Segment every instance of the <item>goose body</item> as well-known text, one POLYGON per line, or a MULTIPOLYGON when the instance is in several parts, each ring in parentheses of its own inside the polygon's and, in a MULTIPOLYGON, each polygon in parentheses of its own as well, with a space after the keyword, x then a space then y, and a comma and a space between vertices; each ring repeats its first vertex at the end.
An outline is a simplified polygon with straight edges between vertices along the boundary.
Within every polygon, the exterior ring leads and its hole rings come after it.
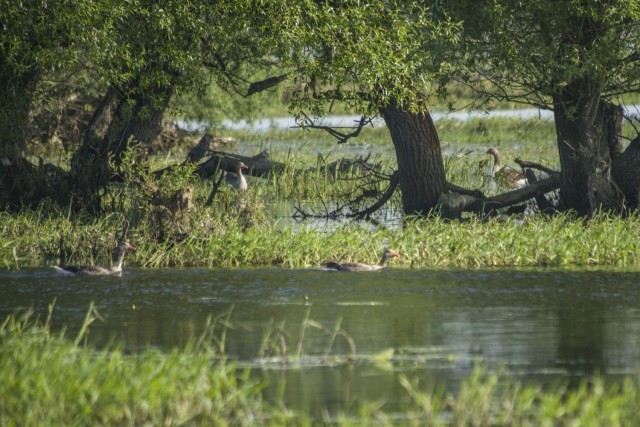
POLYGON ((524 174, 511 167, 501 165, 500 160, 500 156, 498 150, 494 148, 490 148, 486 153, 492 155, 494 159, 493 174, 494 177, 503 177, 511 187, 519 188, 527 184, 526 178, 524 174))
POLYGON ((382 255, 381 261, 377 264, 353 263, 342 263, 335 261, 330 261, 325 263, 325 267, 330 270, 352 272, 377 271, 383 270, 387 268, 386 263, 388 259, 394 257, 398 257, 399 255, 396 251, 389 249, 385 249, 382 255))
POLYGON ((80 276, 89 275, 93 276, 96 275, 113 275, 118 276, 122 275, 124 257, 128 250, 135 251, 136 247, 126 242, 121 242, 115 247, 113 255, 113 265, 110 267, 90 266, 53 266, 57 271, 63 274, 80 276))
POLYGON ((243 192, 247 190, 248 186, 246 179, 241 171, 249 168, 242 162, 238 162, 235 167, 235 172, 224 172, 224 176, 225 182, 231 186, 234 190, 243 192))

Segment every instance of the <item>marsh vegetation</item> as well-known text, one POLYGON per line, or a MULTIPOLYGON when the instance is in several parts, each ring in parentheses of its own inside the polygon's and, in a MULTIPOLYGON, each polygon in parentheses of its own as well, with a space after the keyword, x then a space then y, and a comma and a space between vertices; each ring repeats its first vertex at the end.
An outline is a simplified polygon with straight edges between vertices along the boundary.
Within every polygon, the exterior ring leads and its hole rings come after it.
POLYGON ((2 305, 0 395, 0 424, 313 424, 318 422, 342 424, 636 424, 637 382, 630 370, 640 359, 624 338, 637 333, 635 272, 640 264, 640 140, 637 110, 640 71, 638 9, 626 1, 570 3, 559 14, 556 2, 495 0, 490 6, 467 0, 427 2, 286 2, 218 1, 115 2, 109 6, 90 0, 78 3, 4 2, 0 47, 0 250, 2 305), (363 366, 372 370, 357 378, 360 394, 345 396, 346 409, 332 407, 332 395, 316 408, 288 406, 306 386, 266 381, 274 359, 287 374, 318 364, 332 374, 329 388, 363 366), (515 371, 500 372, 483 354, 529 353, 539 343, 548 350, 541 372, 553 371, 562 384, 517 382, 515 371), (111 249, 125 236, 138 250, 126 258, 124 276, 62 282, 47 266, 61 264, 109 265, 111 249), (461 362, 444 381, 453 388, 420 384, 420 370, 432 369, 433 332, 442 326, 443 342, 453 333, 466 339, 463 352, 440 354, 439 363, 461 362), (100 317, 94 309, 78 323, 76 298, 120 315, 134 340, 96 342, 88 338, 89 324, 100 317), (376 276, 329 276, 314 269, 328 260, 374 263, 386 247, 400 254, 390 270, 376 276), (238 344, 243 350, 259 344, 257 355, 242 358, 226 346, 229 331, 257 330, 247 324, 257 312, 274 314, 264 332, 238 344), (233 120, 285 116, 296 118, 292 128, 223 126, 233 120), (544 118, 484 117, 478 111, 525 106, 545 112, 544 118), (343 313, 364 323, 363 346, 341 325, 343 313), (368 400, 366 374, 378 378, 381 371, 390 374, 377 385, 392 392, 368 400), (42 309, 58 297, 67 298, 61 325, 42 309), (499 165, 521 166, 528 182, 503 179, 499 165), (304 357, 311 330, 320 331, 323 351, 304 357), (356 115, 346 127, 323 125, 323 117, 335 114, 356 115), (242 321, 234 324, 221 301, 241 302, 242 321), (315 321, 309 307, 321 301, 335 318, 315 321), (369 343, 408 335, 404 343, 358 351, 369 343), (280 318, 302 310, 303 314, 292 333, 280 318), (619 353, 625 367, 621 375, 594 374, 600 367, 615 370, 619 353), (190 316, 195 309, 212 312, 213 325, 190 316), (46 321, 13 311, 30 306, 46 321), (185 343, 177 334, 198 330, 202 333, 185 343), (376 317, 389 320, 377 324, 385 337, 370 333, 376 317), (149 340, 151 331, 165 328, 162 341, 149 340), (190 132, 176 128, 174 121, 194 126, 190 132), (479 349, 470 342, 488 332, 479 349), (67 327, 77 333, 75 339, 63 336, 67 327), (247 287, 232 274, 251 279, 247 287), (542 329, 550 334, 528 340, 542 329), (568 269, 579 269, 577 282, 568 269), (429 320, 415 315, 428 310, 429 320))
MULTIPOLYGON (((83 343, 98 313, 91 307, 76 337, 52 331, 49 317, 39 320, 29 312, 7 317, 0 326, 0 354, 4 363, 0 375, 0 391, 5 398, 0 406, 0 420, 3 425, 82 424, 89 422, 94 425, 182 424, 243 425, 435 425, 542 425, 546 424, 613 425, 632 425, 638 422, 638 379, 633 376, 613 385, 597 375, 576 385, 560 382, 545 387, 523 384, 516 379, 504 380, 499 372, 492 373, 479 365, 463 380, 455 393, 441 388, 431 388, 400 372, 394 379, 401 391, 403 404, 387 412, 384 401, 352 402, 348 410, 311 413, 287 406, 285 386, 270 400, 262 396, 263 385, 251 374, 251 368, 244 368, 225 356, 225 329, 235 327, 222 317, 210 323, 205 332, 178 350, 160 352, 149 348, 131 355, 116 344, 97 350, 83 343)), ((394 363, 392 351, 369 356, 351 352, 348 356, 335 355, 330 346, 328 351, 313 363, 336 366, 370 366, 380 371, 394 363)), ((304 365, 307 358, 299 352, 286 358, 291 366, 304 365)), ((334 340, 339 329, 327 332, 334 340)), ((308 317, 304 322, 313 325, 308 317)))

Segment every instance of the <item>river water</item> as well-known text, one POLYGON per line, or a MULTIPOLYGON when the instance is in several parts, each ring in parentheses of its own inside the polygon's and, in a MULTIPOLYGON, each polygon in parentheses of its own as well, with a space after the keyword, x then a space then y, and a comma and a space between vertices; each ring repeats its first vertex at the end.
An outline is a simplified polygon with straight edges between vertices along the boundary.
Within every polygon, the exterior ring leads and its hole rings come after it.
POLYGON ((421 386, 455 390, 478 363, 492 368, 505 367, 508 375, 526 382, 548 383, 579 380, 595 372, 612 379, 635 374, 640 364, 640 272, 535 269, 443 270, 394 269, 380 273, 343 273, 312 270, 256 269, 129 269, 123 277, 61 277, 50 269, 36 268, 14 272, 0 271, 0 320, 17 310, 31 308, 43 318, 54 299, 53 328, 67 328, 66 336, 74 337, 93 301, 103 319, 91 324, 88 342, 100 348, 114 339, 123 343, 126 351, 135 352, 148 347, 167 349, 179 347, 206 331, 207 319, 218 319, 214 331, 219 337, 225 322, 224 352, 266 383, 265 399, 277 395, 279 384, 286 381, 285 401, 288 406, 318 413, 323 410, 349 410, 357 402, 379 400, 396 409, 409 399, 396 378, 401 373, 420 379, 421 386))

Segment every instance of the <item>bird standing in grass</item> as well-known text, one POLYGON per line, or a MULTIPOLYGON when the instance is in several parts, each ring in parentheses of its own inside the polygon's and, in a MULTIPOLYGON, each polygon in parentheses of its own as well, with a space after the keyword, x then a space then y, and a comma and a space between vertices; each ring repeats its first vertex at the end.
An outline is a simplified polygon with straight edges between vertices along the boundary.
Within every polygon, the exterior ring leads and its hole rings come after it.
POLYGON ((521 187, 527 184, 527 180, 524 174, 511 167, 501 165, 500 160, 500 155, 497 149, 491 148, 485 153, 492 155, 494 159, 493 173, 492 175, 496 178, 503 178, 507 183, 510 187, 517 188, 521 187))
POLYGON ((242 192, 247 190, 248 186, 246 179, 241 171, 249 169, 247 168, 249 167, 242 162, 237 162, 233 172, 224 171, 224 181, 237 191, 241 191, 242 192))

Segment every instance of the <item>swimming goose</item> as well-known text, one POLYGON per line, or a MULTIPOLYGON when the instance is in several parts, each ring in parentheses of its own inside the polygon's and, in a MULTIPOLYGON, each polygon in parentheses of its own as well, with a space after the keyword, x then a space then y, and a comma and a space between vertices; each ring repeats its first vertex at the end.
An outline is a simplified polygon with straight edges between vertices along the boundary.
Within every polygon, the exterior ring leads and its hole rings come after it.
POLYGON ((224 178, 227 183, 237 191, 246 191, 248 187, 247 182, 242 172, 243 168, 245 171, 249 167, 242 162, 236 163, 234 172, 224 172, 224 178))
POLYGON ((394 257, 398 257, 399 255, 396 251, 389 249, 385 249, 382 255, 381 261, 377 264, 353 263, 341 263, 334 261, 330 261, 324 264, 329 269, 339 271, 359 272, 362 271, 379 271, 383 270, 387 268, 385 264, 389 258, 394 257))
POLYGON ((124 258, 127 251, 135 251, 136 247, 126 242, 120 242, 113 251, 113 266, 108 268, 96 266, 52 266, 61 273, 68 275, 75 275, 79 276, 88 275, 111 275, 118 276, 122 275, 124 258))
POLYGON ((486 153, 492 155, 494 159, 493 175, 496 177, 503 177, 506 181, 511 187, 518 188, 523 186, 527 184, 526 178, 524 174, 511 167, 507 166, 502 166, 500 162, 500 156, 498 150, 494 148, 490 148, 486 153))

